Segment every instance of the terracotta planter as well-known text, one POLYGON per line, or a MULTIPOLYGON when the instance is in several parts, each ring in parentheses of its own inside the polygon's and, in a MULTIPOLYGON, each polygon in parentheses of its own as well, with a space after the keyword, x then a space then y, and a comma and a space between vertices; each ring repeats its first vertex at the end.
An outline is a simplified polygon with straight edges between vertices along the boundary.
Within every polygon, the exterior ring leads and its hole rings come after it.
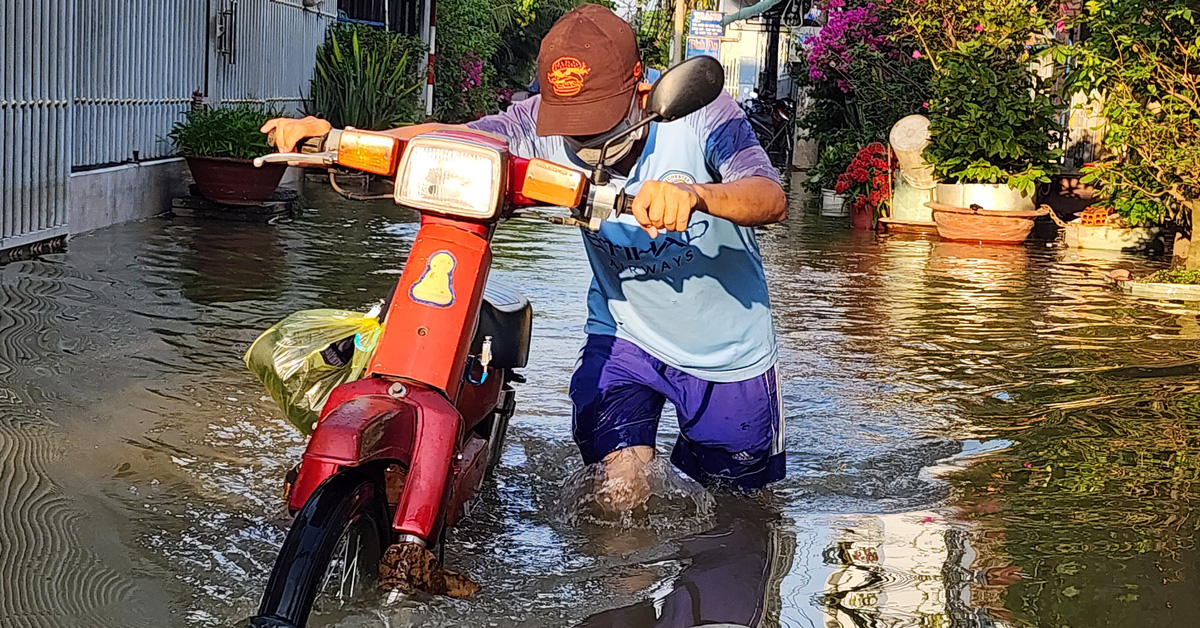
POLYGON ((948 240, 988 243, 1017 244, 1023 242, 1032 230, 1037 217, 1047 214, 1050 209, 1044 208, 1032 211, 989 211, 949 206, 930 202, 939 236, 948 240))
POLYGON ((190 156, 186 159, 197 186, 205 197, 214 202, 229 205, 254 205, 269 201, 287 169, 286 164, 267 164, 257 169, 250 160, 190 156))
POLYGON ((870 208, 856 209, 850 204, 851 227, 854 229, 869 230, 874 228, 873 219, 873 213, 870 208))

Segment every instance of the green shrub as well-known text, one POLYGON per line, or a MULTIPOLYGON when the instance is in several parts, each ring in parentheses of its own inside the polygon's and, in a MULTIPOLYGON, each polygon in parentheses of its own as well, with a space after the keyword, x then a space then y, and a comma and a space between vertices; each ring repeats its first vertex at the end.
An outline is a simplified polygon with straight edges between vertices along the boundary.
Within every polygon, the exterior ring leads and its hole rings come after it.
POLYGON ((492 60, 502 42, 496 25, 494 0, 442 0, 437 7, 437 17, 434 101, 435 114, 439 121, 449 123, 470 121, 478 115, 493 112, 498 106, 496 84, 496 68, 492 60))
MULTIPOLYGON (((1194 0, 1092 0, 1082 22, 1092 33, 1083 43, 1072 48, 1077 68, 1069 77, 1068 87, 1079 94, 1103 94, 1106 124, 1102 144, 1106 151, 1095 168, 1086 169, 1085 182, 1102 186, 1113 208, 1134 223, 1168 221, 1183 225, 1200 223, 1200 30, 1200 12, 1194 0)), ((1200 249, 1193 230, 1189 268, 1200 268, 1200 249)))
POLYGON ((1138 281, 1148 283, 1195 284, 1200 284, 1200 270, 1188 270, 1181 268, 1174 268, 1176 269, 1160 270, 1138 281))
POLYGON ((325 42, 318 48, 316 68, 310 87, 310 96, 306 106, 307 113, 327 119, 335 128, 353 127, 370 130, 384 130, 419 121, 422 117, 417 102, 418 90, 425 82, 420 78, 418 69, 422 48, 420 42, 413 38, 362 25, 347 24, 330 29, 325 42))
POLYGON ((670 49, 670 42, 672 35, 673 16, 665 9, 640 9, 635 15, 633 21, 638 43, 640 56, 646 66, 650 68, 666 69, 669 65, 670 49))
POLYGON ((259 130, 267 120, 281 116, 280 112, 265 107, 253 105, 239 105, 230 107, 210 108, 187 111, 184 121, 176 122, 168 136, 177 151, 184 156, 217 157, 240 159, 251 159, 272 153, 274 149, 267 143, 267 136, 259 130))
POLYGON ((1006 184, 1032 195, 1039 183, 1048 183, 1061 151, 1052 147, 1061 128, 1057 120, 1058 111, 1051 97, 1054 83, 1049 79, 1043 79, 1030 69, 1032 58, 1022 44, 998 47, 976 43, 961 44, 957 49, 939 54, 930 115, 930 143, 924 157, 931 164, 938 179, 947 182, 1006 184))

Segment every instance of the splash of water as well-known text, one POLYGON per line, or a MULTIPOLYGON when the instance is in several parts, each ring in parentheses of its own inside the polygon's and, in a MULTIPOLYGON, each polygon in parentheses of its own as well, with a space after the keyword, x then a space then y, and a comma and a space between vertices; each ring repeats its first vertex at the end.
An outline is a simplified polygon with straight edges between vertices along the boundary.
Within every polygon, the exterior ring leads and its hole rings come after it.
POLYGON ((562 487, 557 518, 569 525, 577 527, 588 524, 619 528, 637 528, 661 532, 688 529, 710 522, 715 510, 714 497, 695 481, 678 473, 664 457, 657 456, 640 466, 631 477, 615 477, 603 463, 588 465, 569 476, 562 487))

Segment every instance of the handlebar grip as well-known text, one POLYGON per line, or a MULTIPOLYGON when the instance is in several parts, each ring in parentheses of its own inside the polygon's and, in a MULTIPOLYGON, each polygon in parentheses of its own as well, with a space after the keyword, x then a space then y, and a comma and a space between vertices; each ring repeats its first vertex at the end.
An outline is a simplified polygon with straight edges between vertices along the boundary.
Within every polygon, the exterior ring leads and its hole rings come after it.
POLYGON ((623 214, 631 214, 633 203, 635 196, 623 191, 622 191, 614 209, 614 216, 619 216, 623 214))
MULTIPOLYGON (((326 139, 328 135, 309 137, 302 139, 295 147, 293 151, 304 154, 314 154, 323 152, 326 139)), ((276 132, 273 128, 268 134, 267 143, 272 146, 276 146, 276 132)))

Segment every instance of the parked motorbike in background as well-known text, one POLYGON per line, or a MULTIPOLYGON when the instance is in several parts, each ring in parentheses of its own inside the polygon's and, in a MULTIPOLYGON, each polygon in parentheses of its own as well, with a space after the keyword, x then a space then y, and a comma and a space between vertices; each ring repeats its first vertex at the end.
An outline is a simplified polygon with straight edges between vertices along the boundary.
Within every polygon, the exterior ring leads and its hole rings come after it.
POLYGON ((791 98, 777 99, 760 98, 752 94, 751 98, 743 101, 741 105, 760 143, 766 151, 773 165, 781 169, 790 164, 794 146, 794 127, 795 103, 791 98))
MULTIPOLYGON (((467 129, 442 129, 403 140, 384 134, 345 129, 302 142, 301 152, 271 154, 255 163, 295 163, 350 168, 395 180, 394 201, 421 213, 420 226, 389 304, 363 378, 335 388, 323 405, 296 474, 286 484, 286 502, 294 519, 279 553, 252 627, 304 628, 314 607, 336 610, 372 589, 377 578, 385 589, 466 595, 478 587, 464 578, 440 569, 429 550, 439 545, 445 529, 463 520, 478 489, 500 457, 508 422, 515 409, 513 384, 524 380, 514 371, 526 364, 532 315, 528 301, 518 292, 488 279, 492 258, 490 245, 499 222, 518 217, 540 218, 594 230, 607 218, 628 212, 633 197, 610 181, 601 166, 590 175, 542 160, 515 158, 497 136, 467 129), (561 208, 554 214, 533 213, 536 206, 561 208)), ((625 132, 633 133, 652 122, 678 120, 715 100, 724 83, 722 66, 709 56, 682 62, 661 76, 646 97, 647 118, 625 132)), ((624 135, 613 138, 600 150, 602 156, 624 135)))

